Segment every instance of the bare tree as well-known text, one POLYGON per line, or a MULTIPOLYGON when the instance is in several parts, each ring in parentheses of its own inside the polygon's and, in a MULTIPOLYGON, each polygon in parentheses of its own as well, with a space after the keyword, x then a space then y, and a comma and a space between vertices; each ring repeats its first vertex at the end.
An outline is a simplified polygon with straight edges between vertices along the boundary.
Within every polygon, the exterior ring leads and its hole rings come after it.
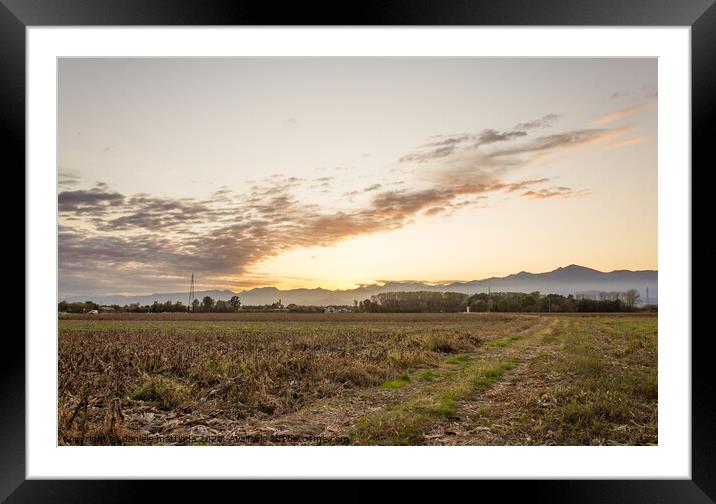
POLYGON ((633 308, 634 306, 640 298, 639 290, 634 289, 630 289, 624 293, 624 297, 626 305, 630 308, 633 308))

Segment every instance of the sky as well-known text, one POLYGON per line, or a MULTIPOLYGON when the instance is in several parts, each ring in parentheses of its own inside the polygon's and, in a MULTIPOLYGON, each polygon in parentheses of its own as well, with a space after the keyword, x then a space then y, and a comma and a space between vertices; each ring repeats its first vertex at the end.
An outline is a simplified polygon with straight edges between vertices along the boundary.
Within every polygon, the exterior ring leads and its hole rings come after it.
POLYGON ((300 58, 64 59, 58 60, 58 247, 60 296, 170 292, 186 290, 193 271, 197 290, 220 288, 238 291, 254 287, 346 289, 373 283, 414 280, 435 283, 509 275, 520 271, 543 272, 574 263, 608 272, 617 269, 657 269, 657 59, 369 58, 300 58))

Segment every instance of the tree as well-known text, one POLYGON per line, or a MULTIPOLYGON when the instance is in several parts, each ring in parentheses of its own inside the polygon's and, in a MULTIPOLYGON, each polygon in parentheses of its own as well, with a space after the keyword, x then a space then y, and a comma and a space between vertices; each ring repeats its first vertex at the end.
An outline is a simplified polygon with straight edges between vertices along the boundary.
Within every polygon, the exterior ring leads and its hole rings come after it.
POLYGON ((191 306, 191 310, 192 312, 196 312, 199 308, 200 307, 200 303, 198 299, 194 299, 191 306))
POLYGON ((214 310, 212 311, 223 313, 227 313, 231 311, 232 311, 232 306, 229 302, 222 300, 217 300, 214 306, 214 310))
POLYGON ((639 291, 635 289, 630 289, 624 293, 624 299, 626 304, 630 309, 634 307, 637 302, 639 301, 640 297, 639 291))
POLYGON ((205 296, 202 301, 201 303, 201 307, 202 311, 207 312, 213 311, 212 310, 214 306, 214 301, 211 297, 207 296, 205 296))
POLYGON ((100 305, 92 301, 89 300, 84 303, 85 305, 85 311, 98 310, 99 310, 100 306, 100 305))
POLYGON ((536 291, 522 297, 521 306, 521 311, 531 312, 535 312, 540 311, 541 305, 541 301, 540 292, 536 291))
POLYGON ((240 309, 241 305, 240 298, 235 295, 231 297, 230 301, 229 301, 233 309, 233 311, 237 311, 240 309))

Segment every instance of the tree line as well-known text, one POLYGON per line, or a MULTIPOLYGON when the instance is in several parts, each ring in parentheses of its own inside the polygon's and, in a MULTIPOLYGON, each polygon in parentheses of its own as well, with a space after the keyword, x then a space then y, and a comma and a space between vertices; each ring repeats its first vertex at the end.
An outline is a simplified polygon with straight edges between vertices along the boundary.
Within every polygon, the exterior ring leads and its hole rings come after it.
MULTIPOLYGON (((428 291, 406 292, 389 292, 377 294, 368 299, 355 303, 355 311, 364 312, 410 313, 459 312, 469 311, 474 312, 628 312, 637 310, 637 304, 640 299, 639 293, 635 288, 622 293, 601 293, 596 300, 582 296, 551 294, 544 295, 539 292, 525 293, 516 292, 482 293, 470 295, 456 292, 438 292, 428 291)), ((656 305, 648 305, 638 309, 656 311, 656 305)))
POLYGON ((239 296, 234 296, 227 301, 223 300, 216 300, 206 295, 201 301, 195 299, 190 307, 179 301, 174 302, 170 301, 162 302, 155 301, 150 305, 142 305, 138 303, 134 303, 122 306, 116 304, 110 305, 100 305, 92 301, 78 302, 73 302, 61 301, 58 305, 59 312, 76 313, 86 313, 93 310, 102 311, 137 313, 195 312, 204 312, 225 313, 238 312, 241 308, 241 302, 239 296))
MULTIPOLYGON (((552 294, 508 292, 469 294, 453 292, 418 291, 414 292, 389 292, 377 294, 368 299, 354 302, 353 312, 415 313, 488 312, 628 312, 638 310, 657 311, 656 305, 649 305, 636 308, 641 296, 635 288, 624 292, 599 293, 594 299, 581 296, 552 294)), ((271 304, 242 306, 239 296, 234 296, 228 300, 216 300, 206 295, 201 301, 195 300, 190 307, 179 301, 154 302, 150 305, 135 303, 122 306, 118 305, 101 306, 93 301, 79 302, 61 301, 58 305, 59 312, 76 313, 86 313, 94 310, 101 311, 139 313, 191 312, 204 313, 258 312, 283 310, 296 313, 318 313, 324 311, 324 307, 290 304, 286 307, 279 301, 271 304)))

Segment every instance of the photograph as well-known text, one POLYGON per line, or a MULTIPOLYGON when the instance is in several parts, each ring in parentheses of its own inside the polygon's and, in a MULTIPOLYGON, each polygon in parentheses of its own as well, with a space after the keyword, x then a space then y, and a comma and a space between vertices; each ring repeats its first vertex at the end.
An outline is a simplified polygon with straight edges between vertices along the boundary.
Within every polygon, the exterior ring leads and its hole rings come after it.
POLYGON ((659 59, 655 57, 299 57, 258 56, 254 57, 57 57, 57 82, 57 444, 61 446, 304 446, 658 446, 658 258, 658 161, 659 59))
POLYGON ((694 195, 702 168, 711 163, 716 99, 716 0, 598 2, 594 0, 369 2, 347 11, 309 4, 277 6, 247 1, 0 0, 0 108, 7 174, 24 178, 6 188, 24 187, 24 338, 10 332, 4 341, 0 402, 0 503, 140 500, 159 485, 168 499, 186 500, 186 485, 259 481, 275 497, 283 480, 295 500, 297 485, 336 481, 340 492, 311 492, 312 497, 360 502, 376 496, 361 486, 374 480, 406 480, 418 498, 426 498, 419 481, 457 481, 527 493, 534 502, 716 503, 714 406, 710 337, 693 326, 701 299, 692 288, 706 270, 693 267, 694 195))

